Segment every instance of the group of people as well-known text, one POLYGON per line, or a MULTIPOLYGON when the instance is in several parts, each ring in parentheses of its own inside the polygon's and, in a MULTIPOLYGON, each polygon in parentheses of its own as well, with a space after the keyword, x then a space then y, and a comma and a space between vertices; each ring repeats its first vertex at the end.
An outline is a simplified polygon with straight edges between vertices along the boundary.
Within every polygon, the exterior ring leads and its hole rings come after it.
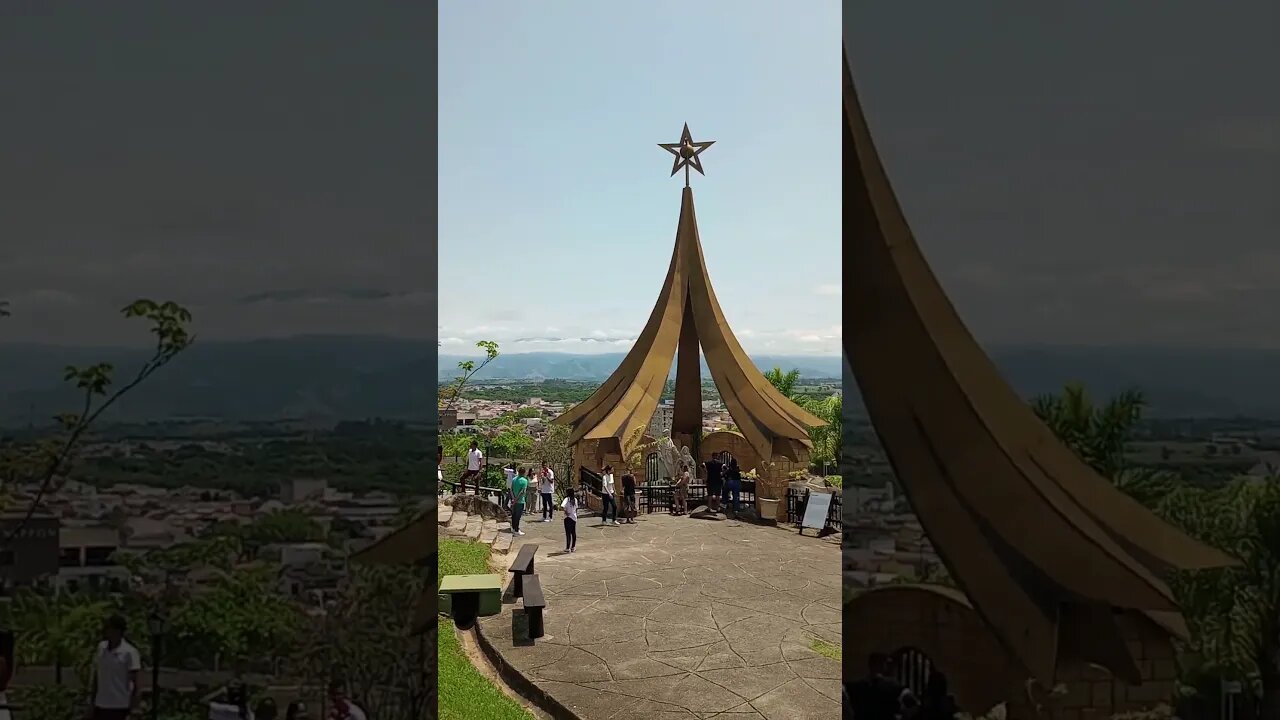
MULTIPOLYGON (((226 691, 223 697, 210 703, 209 720, 279 720, 280 716, 276 702, 270 698, 264 698, 251 710, 246 687, 238 683, 233 683, 226 691)), ((341 681, 333 680, 328 687, 328 699, 329 711, 323 720, 367 720, 367 714, 353 702, 343 691, 343 687, 341 681)), ((283 720, 319 720, 311 715, 306 704, 300 701, 294 701, 287 706, 283 720)))
POLYGON ((844 712, 846 720, 954 720, 958 711, 953 698, 949 693, 947 679, 943 673, 933 668, 929 673, 923 695, 918 697, 894 677, 892 660, 887 654, 875 653, 869 657, 869 672, 866 678, 847 684, 845 689, 844 712))
POLYGON ((507 484, 508 497, 506 503, 511 513, 511 523, 512 533, 518 535, 525 534, 519 528, 521 519, 524 513, 530 487, 535 486, 538 493, 543 522, 552 522, 554 518, 555 473, 544 460, 539 469, 512 464, 504 468, 507 484))

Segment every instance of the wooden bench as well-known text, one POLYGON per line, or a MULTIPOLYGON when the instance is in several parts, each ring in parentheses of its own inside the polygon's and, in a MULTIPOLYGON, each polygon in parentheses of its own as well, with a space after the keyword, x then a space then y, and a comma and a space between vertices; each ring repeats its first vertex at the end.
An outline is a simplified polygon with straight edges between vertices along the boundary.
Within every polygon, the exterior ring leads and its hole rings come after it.
POLYGON ((473 626, 477 617, 495 615, 501 611, 501 576, 489 574, 481 575, 448 575, 442 580, 438 589, 440 609, 453 617, 455 624, 459 629, 466 630, 473 626))
POLYGON ((525 576, 535 574, 535 555, 539 545, 527 544, 521 547, 510 567, 509 572, 513 574, 512 597, 516 599, 521 598, 524 592, 523 580, 525 576))
POLYGON ((530 574, 524 581, 524 589, 523 604, 528 621, 529 637, 533 639, 542 637, 544 633, 544 626, 543 613, 545 606, 545 598, 537 574, 530 574))

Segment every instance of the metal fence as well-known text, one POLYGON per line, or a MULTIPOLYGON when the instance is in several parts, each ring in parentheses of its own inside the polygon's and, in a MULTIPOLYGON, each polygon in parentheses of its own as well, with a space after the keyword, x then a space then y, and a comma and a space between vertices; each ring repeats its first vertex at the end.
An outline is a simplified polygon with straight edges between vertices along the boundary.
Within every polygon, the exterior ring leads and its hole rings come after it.
MULTIPOLYGON (((803 519, 808 500, 811 492, 809 488, 802 488, 788 487, 786 497, 788 523, 799 524, 803 519)), ((823 531, 828 532, 842 532, 842 494, 837 492, 833 494, 823 531)))

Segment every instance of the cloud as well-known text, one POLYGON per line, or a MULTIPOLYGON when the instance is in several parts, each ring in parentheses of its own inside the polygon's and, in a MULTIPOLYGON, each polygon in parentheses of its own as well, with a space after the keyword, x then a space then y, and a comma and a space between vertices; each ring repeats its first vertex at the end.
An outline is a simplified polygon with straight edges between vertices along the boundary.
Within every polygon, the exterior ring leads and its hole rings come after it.
MULTIPOLYGON (((478 340, 490 339, 498 342, 503 352, 521 353, 534 352, 558 352, 580 354, 616 352, 630 348, 636 340, 637 335, 614 329, 586 329, 573 333, 554 334, 529 332, 521 333, 518 329, 502 331, 495 328, 455 330, 441 326, 439 341, 444 352, 454 352, 473 345, 478 340)), ((778 331, 763 331, 752 328, 746 328, 735 333, 746 350, 752 353, 771 352, 791 354, 825 355, 838 354, 841 349, 842 328, 838 325, 814 328, 796 328, 778 331)))
POLYGON ((820 296, 829 297, 842 297, 842 285, 835 283, 818 285, 814 290, 814 293, 820 296))

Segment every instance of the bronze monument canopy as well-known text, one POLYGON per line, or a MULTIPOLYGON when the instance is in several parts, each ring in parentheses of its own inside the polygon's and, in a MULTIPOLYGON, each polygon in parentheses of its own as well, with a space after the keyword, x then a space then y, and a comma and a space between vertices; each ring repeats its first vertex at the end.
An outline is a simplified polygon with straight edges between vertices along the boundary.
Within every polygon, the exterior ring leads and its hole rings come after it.
POLYGON ((1116 624, 1117 613, 1143 614, 1173 636, 1185 636, 1185 621, 1164 578, 1171 572, 1233 565, 1230 557, 1187 536, 1117 489, 1059 441, 1002 377, 964 325, 928 265, 908 225, 873 143, 853 82, 846 49, 844 76, 844 216, 847 307, 845 349, 872 422, 901 485, 949 572, 990 629, 1033 678, 1051 684, 1061 664, 1093 663, 1130 682, 1140 682, 1138 667, 1116 624))
MULTIPOLYGON (((571 427, 570 445, 586 440, 600 441, 615 454, 625 457, 641 439, 661 399, 674 360, 676 367, 675 393, 671 435, 696 435, 702 428, 700 349, 727 410, 742 434, 765 463, 776 455, 796 460, 811 447, 808 430, 826 424, 782 395, 757 369, 731 331, 719 305, 706 268, 698 232, 692 190, 685 181, 674 248, 663 287, 647 323, 620 366, 593 395, 553 421, 571 427)), ((698 155, 713 143, 694 143, 686 123, 680 143, 659 145, 677 157, 673 171, 691 167, 703 173, 698 155)))

